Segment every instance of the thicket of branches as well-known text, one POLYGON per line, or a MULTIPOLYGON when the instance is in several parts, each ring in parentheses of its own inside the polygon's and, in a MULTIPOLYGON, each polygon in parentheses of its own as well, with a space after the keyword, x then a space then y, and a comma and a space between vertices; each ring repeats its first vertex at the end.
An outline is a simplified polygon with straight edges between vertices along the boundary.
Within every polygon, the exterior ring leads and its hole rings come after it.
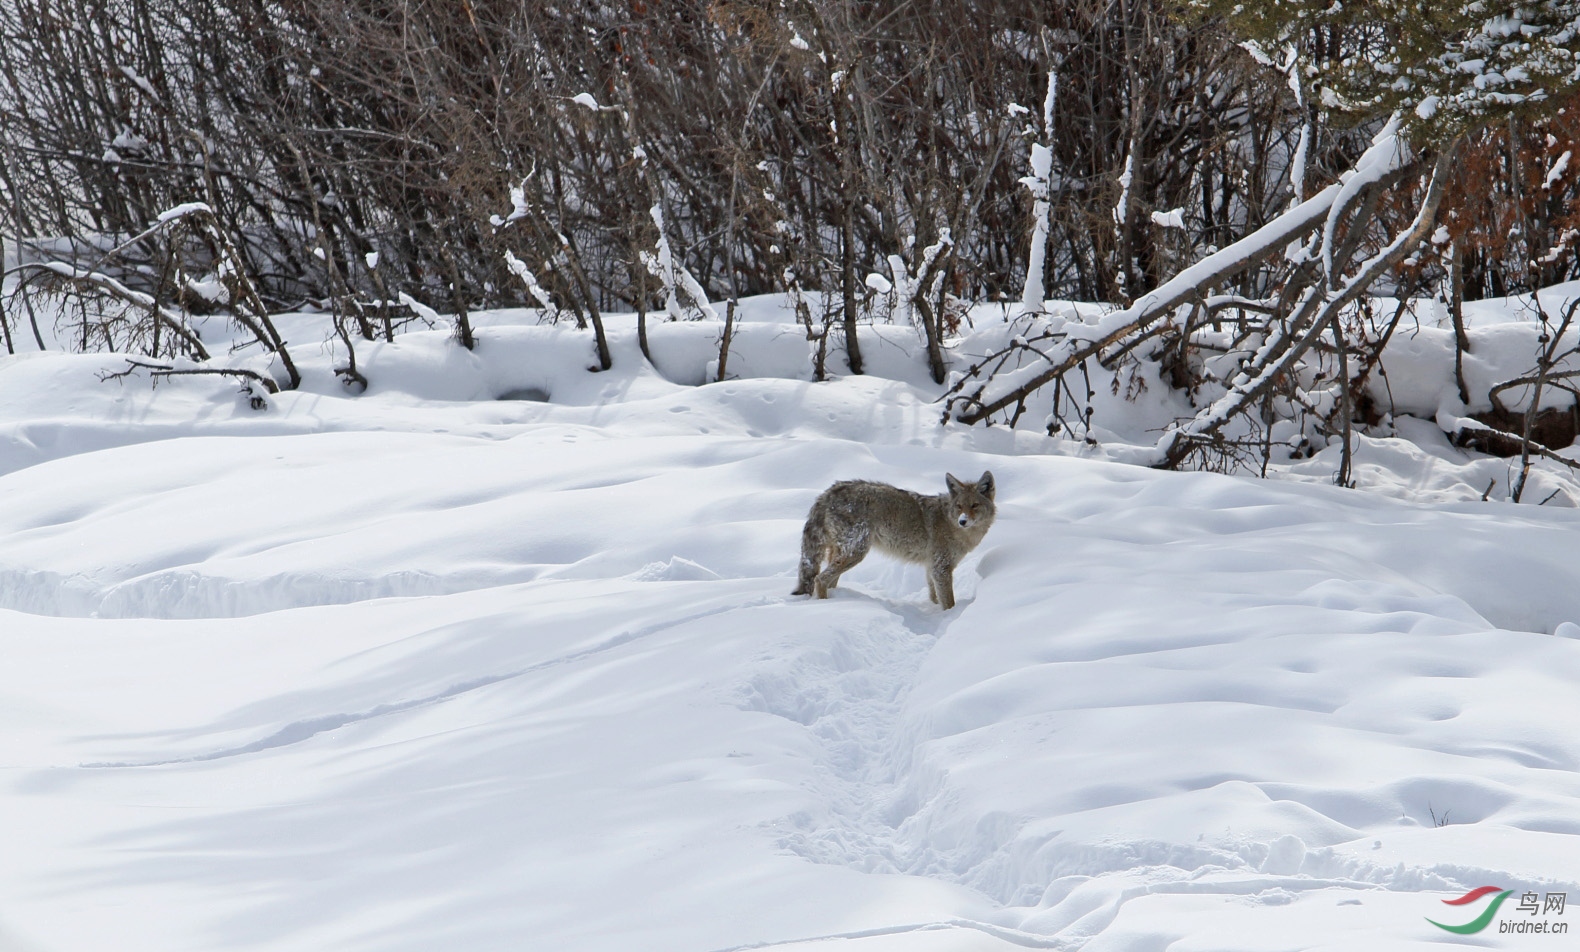
MULTIPOLYGON (((1243 466, 1259 457, 1264 470, 1275 442, 1297 451, 1314 438, 1343 440, 1337 482, 1350 483, 1352 432, 1382 417, 1367 391, 1386 347, 1428 288, 1442 295, 1454 327, 1459 403, 1439 407, 1436 418, 1462 444, 1520 453, 1523 466, 1512 495, 1517 502, 1534 454, 1579 468, 1534 442, 1544 388, 1568 388, 1572 307, 1559 320, 1533 301, 1542 328, 1530 370, 1482 395, 1468 393, 1461 365, 1469 345, 1460 310, 1468 290, 1534 288, 1573 272, 1572 110, 1580 83, 1580 2, 1498 0, 1440 3, 1388 0, 1365 6, 1302 1, 1247 5, 1228 0, 1192 0, 1200 22, 1225 24, 1268 72, 1285 77, 1301 113, 1302 135, 1287 166, 1292 199, 1286 211, 1227 247, 1215 251, 1096 323, 1073 324, 1028 312, 1018 319, 1017 334, 958 379, 948 395, 948 414, 967 422, 1016 421, 1052 387, 1051 432, 1071 426, 1063 410, 1070 403, 1078 437, 1091 433, 1090 397, 1065 377, 1095 360, 1113 371, 1141 353, 1158 362, 1196 410, 1164 428, 1152 456, 1157 465, 1243 466), (1338 180, 1320 174, 1309 191, 1308 149, 1326 127, 1341 121, 1376 130, 1370 146, 1338 180), (1392 291, 1397 304, 1379 315, 1377 290, 1392 291)), ((1569 427, 1552 429, 1559 447, 1573 439, 1572 410, 1569 427)))
POLYGON ((147 230, 166 209, 206 202, 269 308, 344 305, 363 337, 384 327, 367 309, 405 294, 443 311, 538 302, 505 262, 509 250, 568 314, 587 321, 605 310, 662 307, 661 286, 642 261, 660 238, 651 209, 659 205, 670 248, 713 299, 798 288, 826 292, 842 318, 854 319, 870 272, 911 278, 936 326, 953 321, 950 299, 1017 298, 1025 276, 1029 202, 1022 179, 1031 142, 1046 138, 1055 154, 1045 287, 1050 295, 1114 302, 1279 211, 1295 123, 1290 98, 1222 33, 1174 20, 1157 0, 950 0, 879 4, 846 0, 627 0, 609 4, 334 0, 6 0, 0 9, 0 238, 57 240, 43 251, 88 270, 103 271, 102 251, 125 242, 110 273, 130 289, 188 306, 220 253, 188 229, 147 230), (1061 78, 1051 134, 1038 123, 1050 69, 1061 78), (1148 215, 1181 207, 1185 229, 1161 229, 1148 215), (518 214, 502 229, 487 224, 514 207, 518 214))
MULTIPOLYGON (((1079 357, 1110 360, 1144 346, 1173 354, 1178 386, 1200 388, 1192 332, 1235 316, 1242 346, 1308 306, 1332 316, 1304 292, 1335 283, 1333 266, 1369 262, 1415 223, 1424 202, 1442 203, 1447 240, 1395 255, 1369 279, 1402 293, 1437 292, 1456 301, 1538 287, 1576 275, 1576 168, 1561 168, 1580 110, 1477 112, 1481 99, 1454 100, 1453 71, 1426 54, 1480 21, 1465 12, 1386 22, 1338 5, 1288 3, 1286 21, 1229 3, 1138 0, 612 0, 598 4, 480 0, 0 0, 0 243, 25 286, 117 300, 126 313, 112 322, 81 311, 80 346, 205 357, 185 314, 226 310, 296 377, 269 313, 308 306, 328 312, 357 381, 354 340, 387 337, 413 316, 453 313, 460 343, 471 346, 469 310, 504 305, 535 305, 598 330, 599 360, 609 365, 600 317, 612 309, 673 315, 751 294, 790 291, 812 336, 842 335, 851 371, 861 372, 858 320, 872 319, 876 286, 922 330, 936 380, 948 371, 939 345, 961 320, 962 302, 1062 297, 1124 305, 1285 216, 1296 199, 1318 194, 1365 153, 1387 110, 1421 104, 1386 90, 1367 99, 1366 80, 1406 72, 1433 89, 1455 123, 1453 141, 1425 142, 1346 206, 1319 282, 1308 260, 1271 252, 1217 272, 1211 301, 1200 283, 1168 313, 1079 357), (1401 43, 1397 24, 1419 20, 1428 31, 1401 43), (1357 57, 1384 69, 1352 76, 1357 57)), ((1012 390, 1010 401, 959 388, 957 417, 988 421, 1029 394, 1012 390)), ((8 346, 26 324, 13 306, 4 324, 8 346)), ((1166 448, 1170 462, 1199 444, 1200 433, 1166 448)), ((1062 366, 1072 352, 1036 357, 1062 366)))

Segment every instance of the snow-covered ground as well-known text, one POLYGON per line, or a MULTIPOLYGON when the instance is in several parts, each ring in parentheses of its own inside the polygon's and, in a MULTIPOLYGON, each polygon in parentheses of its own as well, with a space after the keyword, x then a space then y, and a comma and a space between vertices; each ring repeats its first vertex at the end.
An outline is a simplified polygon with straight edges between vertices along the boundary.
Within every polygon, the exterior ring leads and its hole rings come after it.
POLYGON ((0 950, 645 950, 1228 950, 1570 947, 1566 935, 1498 935, 1499 922, 1577 920, 1580 912, 1518 911, 1523 893, 1580 895, 1580 526, 1576 509, 1480 501, 1487 474, 1507 461, 1468 457, 1429 434, 1362 442, 1358 492, 1330 487, 1334 449, 1260 480, 1124 466, 1122 446, 1076 449, 1034 433, 947 426, 902 329, 875 330, 866 355, 879 374, 815 384, 796 378, 808 345, 782 324, 748 321, 731 366, 744 378, 700 386, 714 330, 669 324, 653 340, 662 375, 641 367, 629 329, 614 331, 616 370, 590 375, 587 336, 494 316, 469 354, 433 331, 358 353, 372 388, 352 397, 332 378, 330 354, 298 351, 307 385, 254 411, 232 382, 211 378, 99 380, 120 358, 59 353, 0 359, 0 950), (824 603, 789 597, 802 517, 815 495, 835 478, 870 477, 927 492, 989 469, 998 477, 999 522, 957 573, 958 608, 936 610, 919 569, 871 557, 824 603), (1427 922, 1466 923, 1489 904, 1443 902, 1489 884, 1514 891, 1488 930, 1460 937, 1427 922))

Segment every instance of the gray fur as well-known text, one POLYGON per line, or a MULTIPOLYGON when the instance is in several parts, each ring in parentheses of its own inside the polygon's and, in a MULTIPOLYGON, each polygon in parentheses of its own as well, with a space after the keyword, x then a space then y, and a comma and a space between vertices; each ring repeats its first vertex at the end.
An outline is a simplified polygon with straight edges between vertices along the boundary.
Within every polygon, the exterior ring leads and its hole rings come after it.
POLYGON ((953 571, 964 556, 978 546, 995 519, 995 483, 991 472, 985 472, 976 482, 968 484, 946 474, 947 492, 932 497, 882 483, 860 480, 837 482, 815 500, 804 526, 798 585, 793 594, 826 598, 842 574, 863 560, 871 548, 927 568, 930 598, 946 610, 954 606, 953 571))

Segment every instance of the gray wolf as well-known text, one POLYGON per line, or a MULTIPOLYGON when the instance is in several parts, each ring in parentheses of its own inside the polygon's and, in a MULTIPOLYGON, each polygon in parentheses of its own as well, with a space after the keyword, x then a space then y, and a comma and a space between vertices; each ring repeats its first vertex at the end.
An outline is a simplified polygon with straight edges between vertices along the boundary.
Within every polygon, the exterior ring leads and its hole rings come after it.
POLYGON ((932 497, 879 482, 859 480, 837 482, 819 496, 811 508, 803 530, 798 586, 791 594, 827 598, 842 574, 861 562, 872 547, 904 561, 926 566, 930 599, 946 611, 954 607, 953 572, 963 557, 980 543, 995 519, 995 481, 990 471, 971 484, 946 474, 947 492, 932 497))

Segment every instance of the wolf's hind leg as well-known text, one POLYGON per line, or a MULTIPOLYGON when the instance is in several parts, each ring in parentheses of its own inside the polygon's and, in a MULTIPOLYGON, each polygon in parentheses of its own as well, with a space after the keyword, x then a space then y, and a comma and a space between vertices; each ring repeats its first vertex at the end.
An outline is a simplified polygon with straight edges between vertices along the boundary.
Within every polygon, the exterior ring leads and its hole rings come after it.
POLYGON ((822 539, 822 534, 815 517, 810 517, 804 526, 798 574, 798 583, 791 595, 807 595, 813 593, 815 581, 822 563, 826 547, 822 539))
POLYGON ((846 547, 831 547, 829 555, 829 564, 815 578, 815 593, 817 598, 827 598, 829 590, 835 588, 841 575, 862 561, 870 549, 870 540, 864 535, 842 541, 846 547))

